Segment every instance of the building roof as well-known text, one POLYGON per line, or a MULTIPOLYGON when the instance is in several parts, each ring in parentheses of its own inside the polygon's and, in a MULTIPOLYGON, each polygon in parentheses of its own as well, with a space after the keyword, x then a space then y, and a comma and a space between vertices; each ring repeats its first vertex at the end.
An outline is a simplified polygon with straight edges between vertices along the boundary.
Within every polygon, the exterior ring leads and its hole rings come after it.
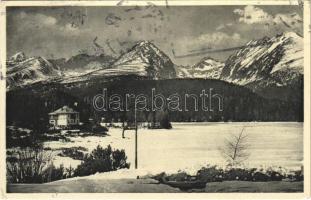
POLYGON ((49 113, 49 115, 66 114, 72 114, 79 113, 75 111, 71 108, 67 106, 63 106, 63 107, 58 109, 53 112, 49 113))

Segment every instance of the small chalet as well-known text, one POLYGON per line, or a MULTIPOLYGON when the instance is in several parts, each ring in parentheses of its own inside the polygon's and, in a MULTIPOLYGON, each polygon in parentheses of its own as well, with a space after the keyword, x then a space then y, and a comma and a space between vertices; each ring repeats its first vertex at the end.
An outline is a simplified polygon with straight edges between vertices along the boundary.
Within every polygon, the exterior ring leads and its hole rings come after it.
POLYGON ((79 112, 74 111, 73 109, 67 106, 63 106, 63 107, 58 109, 53 112, 49 113, 49 124, 55 127, 66 127, 74 125, 78 125, 80 121, 79 120, 79 112))

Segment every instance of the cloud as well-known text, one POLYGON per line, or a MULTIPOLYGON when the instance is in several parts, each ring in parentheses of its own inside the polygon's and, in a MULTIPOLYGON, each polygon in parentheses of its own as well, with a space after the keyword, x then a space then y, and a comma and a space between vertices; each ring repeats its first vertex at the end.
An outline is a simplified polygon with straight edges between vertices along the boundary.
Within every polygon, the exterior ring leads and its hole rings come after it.
POLYGON ((237 41, 241 39, 241 37, 238 33, 234 33, 231 35, 228 34, 223 32, 213 32, 215 33, 204 34, 198 37, 198 42, 203 42, 212 43, 216 45, 217 45, 229 40, 233 41, 237 41))
POLYGON ((37 17, 39 22, 41 19, 42 24, 47 25, 55 25, 57 22, 56 18, 49 16, 48 16, 41 14, 37 14, 36 17, 36 19, 37 17))
POLYGON ((229 27, 233 25, 233 23, 228 23, 226 24, 221 24, 215 28, 217 29, 215 30, 219 31, 225 29, 227 27, 229 27))
POLYGON ((232 12, 240 16, 239 21, 248 24, 255 24, 274 25, 278 25, 285 26, 288 28, 292 28, 296 29, 297 28, 302 27, 302 19, 299 14, 295 13, 296 12, 289 14, 277 14, 274 16, 269 14, 262 9, 258 7, 251 5, 249 5, 244 7, 244 9, 236 9, 232 12))
POLYGON ((41 31, 46 31, 54 34, 65 35, 77 36, 83 32, 83 31, 80 27, 72 25, 73 24, 67 23, 63 24, 65 23, 58 22, 58 20, 54 17, 39 13, 34 13, 36 14, 30 13, 22 12, 17 16, 21 19, 18 20, 19 23, 18 28, 22 30, 28 30, 32 31, 39 28, 40 26, 41 31))
POLYGON ((184 37, 180 38, 180 40, 176 45, 177 48, 182 50, 185 53, 193 51, 198 51, 202 49, 209 49, 211 50, 216 49, 220 49, 226 47, 232 47, 240 45, 246 42, 238 33, 229 34, 224 32, 218 31, 216 32, 203 34, 197 37, 184 37))
POLYGON ((239 21, 247 24, 262 23, 273 21, 273 16, 270 15, 260 8, 256 7, 252 5, 247 5, 243 10, 241 9, 235 9, 233 12, 238 15, 240 16, 239 21))
POLYGON ((20 18, 26 21, 26 20, 31 22, 32 24, 39 25, 43 25, 48 26, 55 25, 57 23, 57 19, 51 16, 48 16, 43 14, 37 13, 39 14, 30 14, 25 12, 21 12, 19 15, 20 18))

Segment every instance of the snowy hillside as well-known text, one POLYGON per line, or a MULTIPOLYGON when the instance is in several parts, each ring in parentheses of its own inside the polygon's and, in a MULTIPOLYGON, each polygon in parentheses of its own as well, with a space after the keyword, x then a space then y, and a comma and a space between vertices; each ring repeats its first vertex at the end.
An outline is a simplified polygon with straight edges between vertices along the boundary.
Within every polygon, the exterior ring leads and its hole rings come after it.
POLYGON ((183 78, 195 78, 214 79, 219 79, 221 73, 224 66, 224 63, 221 62, 209 57, 206 57, 202 59, 198 63, 190 67, 191 66, 177 66, 176 69, 178 77, 183 78))
POLYGON ((111 66, 111 65, 115 60, 115 58, 111 56, 102 54, 98 55, 91 55, 82 53, 77 55, 73 56, 60 65, 60 67, 63 71, 76 72, 82 72, 102 69, 111 66))
POLYGON ((137 74, 147 76, 153 79, 157 79, 174 78, 176 77, 176 73, 174 67, 174 65, 168 56, 160 50, 152 43, 148 41, 142 41, 137 44, 129 51, 123 55, 114 63, 112 68, 122 73, 131 73, 136 72, 137 74))
POLYGON ((62 83, 71 83, 91 80, 95 78, 133 75, 155 80, 161 79, 182 78, 191 78, 218 79, 249 87, 256 90, 258 88, 286 86, 293 85, 299 86, 303 76, 303 38, 293 32, 287 32, 271 38, 265 37, 261 39, 248 42, 244 47, 229 57, 225 63, 221 62, 209 57, 204 58, 196 64, 192 66, 176 66, 165 53, 164 53, 152 43, 148 41, 139 42, 117 59, 107 55, 97 55, 79 54, 68 59, 63 59, 47 60, 41 57, 26 58, 25 54, 20 52, 8 59, 8 88, 29 84, 40 81, 53 79, 61 74, 64 75, 60 79, 62 83))
POLYGON ((23 52, 19 52, 9 58, 7 62, 8 65, 11 66, 15 65, 15 64, 23 61, 26 60, 26 57, 24 53, 23 52))
POLYGON ((204 58, 198 63, 191 68, 193 69, 192 73, 195 78, 199 78, 214 79, 219 79, 220 77, 221 72, 224 66, 224 63, 221 62, 209 57, 205 58, 204 58))
POLYGON ((45 81, 62 76, 62 72, 57 68, 49 61, 42 57, 32 57, 28 58, 22 53, 18 53, 10 58, 8 61, 7 78, 7 89, 11 89, 15 87, 22 86, 35 83, 41 81, 45 81))
POLYGON ((8 60, 8 66, 13 68, 8 70, 8 88, 30 84, 40 81, 46 80, 57 77, 61 74, 63 75, 59 80, 63 83, 69 83, 85 81, 100 77, 108 77, 129 75, 133 75, 145 77, 152 79, 160 79, 175 78, 176 76, 174 65, 168 56, 161 51, 152 43, 148 41, 143 41, 138 43, 127 52, 122 55, 116 60, 113 57, 105 55, 97 55, 79 54, 68 59, 55 59, 47 60, 41 57, 35 58, 35 57, 27 59, 23 53, 18 53, 8 60))
POLYGON ((175 65, 176 76, 179 78, 191 78, 193 77, 191 73, 191 68, 192 70, 191 66, 185 66, 179 65, 181 66, 175 65))
POLYGON ((303 38, 295 33, 293 32, 288 32, 276 36, 272 38, 265 37, 259 40, 253 40, 246 44, 245 47, 240 50, 233 55, 229 57, 225 64, 224 68, 221 74, 221 79, 241 85, 246 85, 255 82, 261 81, 266 85, 286 86, 296 79, 303 75, 303 38))
POLYGON ((158 49, 155 45, 148 41, 143 41, 138 43, 134 46, 126 53, 122 55, 109 67, 102 69, 95 70, 80 76, 74 76, 70 77, 63 81, 63 83, 68 83, 84 81, 89 80, 95 77, 110 77, 114 76, 135 75, 145 77, 152 79, 163 79, 172 78, 176 77, 176 73, 174 67, 174 65, 168 56, 158 49))

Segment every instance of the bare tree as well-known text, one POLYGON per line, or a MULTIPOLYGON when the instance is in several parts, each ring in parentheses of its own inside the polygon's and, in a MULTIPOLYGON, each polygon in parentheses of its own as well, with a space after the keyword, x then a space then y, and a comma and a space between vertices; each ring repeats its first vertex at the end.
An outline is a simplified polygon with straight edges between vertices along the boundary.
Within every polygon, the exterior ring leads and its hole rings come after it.
POLYGON ((220 149, 222 153, 222 154, 225 158, 230 166, 235 166, 241 164, 246 160, 247 160, 250 154, 249 153, 249 148, 248 141, 247 143, 248 138, 246 134, 244 134, 244 130, 245 128, 244 126, 242 130, 239 134, 235 135, 234 134, 228 139, 226 139, 224 144, 223 148, 220 149))

